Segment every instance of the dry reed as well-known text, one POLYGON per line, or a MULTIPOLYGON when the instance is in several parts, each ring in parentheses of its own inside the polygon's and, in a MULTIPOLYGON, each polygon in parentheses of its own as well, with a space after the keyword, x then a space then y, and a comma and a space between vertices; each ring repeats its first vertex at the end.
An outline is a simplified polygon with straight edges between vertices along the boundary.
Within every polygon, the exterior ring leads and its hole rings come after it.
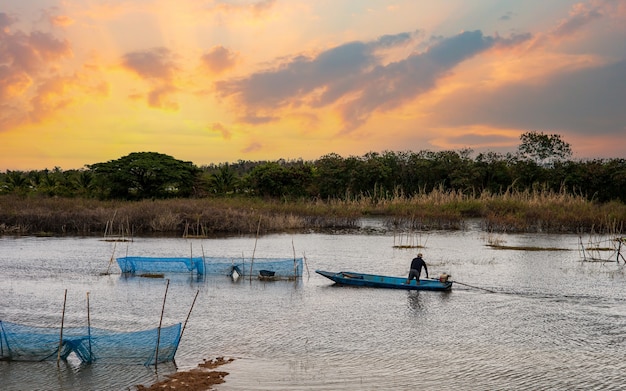
POLYGON ((460 192, 437 189, 431 192, 407 196, 398 193, 388 197, 360 195, 343 199, 286 201, 271 199, 245 198, 219 198, 128 201, 100 201, 92 199, 71 198, 23 198, 8 196, 0 196, 0 235, 101 235, 107 231, 129 235, 206 236, 224 234, 255 234, 259 217, 263 220, 260 233, 292 231, 356 228, 360 218, 368 216, 381 216, 389 229, 418 231, 434 229, 462 229, 467 218, 481 219, 484 230, 490 232, 585 232, 613 229, 626 223, 626 206, 620 202, 599 203, 591 202, 580 196, 546 191, 510 191, 500 195, 484 192, 474 197, 460 192))

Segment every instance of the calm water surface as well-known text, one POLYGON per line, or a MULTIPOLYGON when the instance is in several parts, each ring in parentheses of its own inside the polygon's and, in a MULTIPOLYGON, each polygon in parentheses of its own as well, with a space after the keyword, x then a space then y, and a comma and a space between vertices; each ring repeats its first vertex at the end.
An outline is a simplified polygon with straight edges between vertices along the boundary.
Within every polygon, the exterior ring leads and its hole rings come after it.
POLYGON ((91 326, 129 332, 159 326, 166 280, 121 277, 116 263, 110 264, 111 256, 182 256, 193 255, 247 257, 282 257, 304 256, 307 260, 303 279, 296 281, 233 281, 227 277, 209 276, 201 282, 187 275, 171 275, 162 324, 185 322, 196 292, 200 291, 176 357, 176 364, 162 364, 155 375, 154 368, 108 364, 50 363, 0 362, 1 390, 130 390, 136 384, 150 384, 177 370, 192 369, 204 360, 222 356, 236 360, 218 369, 230 372, 218 390, 410 390, 417 389, 492 390, 496 389, 623 390, 626 383, 626 267, 613 263, 581 262, 576 235, 498 235, 505 245, 562 248, 568 251, 540 251, 494 250, 487 246, 485 234, 471 228, 461 232, 432 232, 413 239, 422 245, 431 276, 446 272, 469 286, 456 284, 451 292, 416 292, 340 287, 313 272, 317 269, 353 271, 405 276, 416 249, 395 249, 393 233, 272 235, 259 238, 249 237, 198 240, 139 238, 130 243, 112 243, 93 238, 0 238, 0 320, 39 326, 60 326, 64 293, 67 288, 65 326, 86 326, 86 296, 89 291, 91 326), (112 275, 100 275, 110 269, 112 275))

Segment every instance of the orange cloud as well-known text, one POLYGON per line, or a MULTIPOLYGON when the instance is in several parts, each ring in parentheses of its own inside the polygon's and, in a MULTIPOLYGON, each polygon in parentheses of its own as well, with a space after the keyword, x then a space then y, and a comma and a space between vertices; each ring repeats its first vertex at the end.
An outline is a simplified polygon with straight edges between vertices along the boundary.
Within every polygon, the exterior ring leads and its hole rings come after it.
POLYGON ((50 16, 50 24, 51 22, 53 26, 65 27, 70 26, 74 24, 74 19, 66 15, 57 15, 55 16, 50 16))
POLYGON ((40 84, 38 88, 35 97, 31 100, 32 108, 31 115, 34 121, 38 122, 47 117, 52 113, 69 105, 73 100, 67 95, 68 85, 73 81, 59 77, 57 78, 51 78, 40 84))
POLYGON ((218 1, 216 5, 210 5, 207 7, 205 9, 211 12, 230 13, 236 13, 244 11, 250 12, 254 17, 259 17, 273 8, 276 4, 276 0, 263 0, 255 2, 251 4, 245 4, 241 5, 237 4, 231 4, 218 1))
POLYGON ((32 84, 32 80, 26 72, 20 72, 19 70, 11 69, 7 67, 0 67, 0 102, 6 101, 15 97, 22 95, 32 84))

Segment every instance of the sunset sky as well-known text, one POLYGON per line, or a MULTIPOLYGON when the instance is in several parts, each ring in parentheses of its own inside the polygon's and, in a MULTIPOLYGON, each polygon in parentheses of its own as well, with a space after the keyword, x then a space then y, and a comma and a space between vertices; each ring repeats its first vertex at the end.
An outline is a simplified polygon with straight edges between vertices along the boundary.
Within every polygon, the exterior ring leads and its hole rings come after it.
POLYGON ((332 152, 348 158, 369 152, 473 149, 477 152, 515 152, 521 134, 530 131, 558 134, 571 145, 574 158, 626 158, 626 0, 497 0, 385 1, 363 0, 175 0, 8 0, 0 2, 0 170, 72 169, 120 158, 132 152, 158 152, 200 165, 247 160, 316 159, 332 152))

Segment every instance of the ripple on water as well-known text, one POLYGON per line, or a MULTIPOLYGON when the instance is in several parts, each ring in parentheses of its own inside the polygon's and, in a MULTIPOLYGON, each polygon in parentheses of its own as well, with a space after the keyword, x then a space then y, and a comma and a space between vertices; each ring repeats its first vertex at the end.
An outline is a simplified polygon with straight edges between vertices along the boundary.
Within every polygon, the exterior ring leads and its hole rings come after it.
MULTIPOLYGON (((204 360, 222 356, 236 360, 222 368, 230 373, 218 390, 309 390, 452 389, 456 390, 495 389, 535 390, 540 389, 620 389, 626 374, 626 360, 618 359, 626 349, 626 275, 614 272, 608 279, 606 270, 617 265, 581 265, 573 252, 548 252, 492 251, 486 248, 479 234, 471 231, 453 234, 436 232, 429 235, 426 253, 430 273, 448 272, 461 281, 496 292, 456 285, 452 292, 412 292, 338 287, 316 274, 296 282, 233 281, 225 277, 207 277, 203 282, 185 275, 171 278, 163 319, 165 325, 185 320, 196 291, 200 291, 176 357, 178 369, 194 368, 204 360)), ((113 245, 96 239, 0 239, 0 296, 6 299, 0 310, 2 320, 41 326, 59 326, 63 304, 63 292, 67 288, 66 326, 85 326, 86 318, 85 292, 90 292, 92 326, 122 331, 141 330, 159 325, 166 280, 98 275, 107 268, 113 245)), ((273 257, 305 251, 309 269, 351 270, 405 276, 410 253, 393 249, 393 237, 382 235, 306 235, 270 235, 258 240, 257 256, 273 257)), ((75 364, 0 362, 2 390, 75 390, 98 389, 124 390, 135 384, 148 384, 158 380, 152 368, 97 363, 84 366, 75 364)), ((128 248, 130 255, 188 254, 190 241, 179 239, 136 239, 128 248)), ((242 249, 252 249, 254 238, 233 238, 202 241, 206 256, 242 256, 242 249)), ((557 247, 567 247, 568 238, 552 237, 557 247)), ((177 368, 164 364, 159 367, 159 377, 177 368)), ((514 243, 522 239, 512 235, 505 238, 514 243)))

